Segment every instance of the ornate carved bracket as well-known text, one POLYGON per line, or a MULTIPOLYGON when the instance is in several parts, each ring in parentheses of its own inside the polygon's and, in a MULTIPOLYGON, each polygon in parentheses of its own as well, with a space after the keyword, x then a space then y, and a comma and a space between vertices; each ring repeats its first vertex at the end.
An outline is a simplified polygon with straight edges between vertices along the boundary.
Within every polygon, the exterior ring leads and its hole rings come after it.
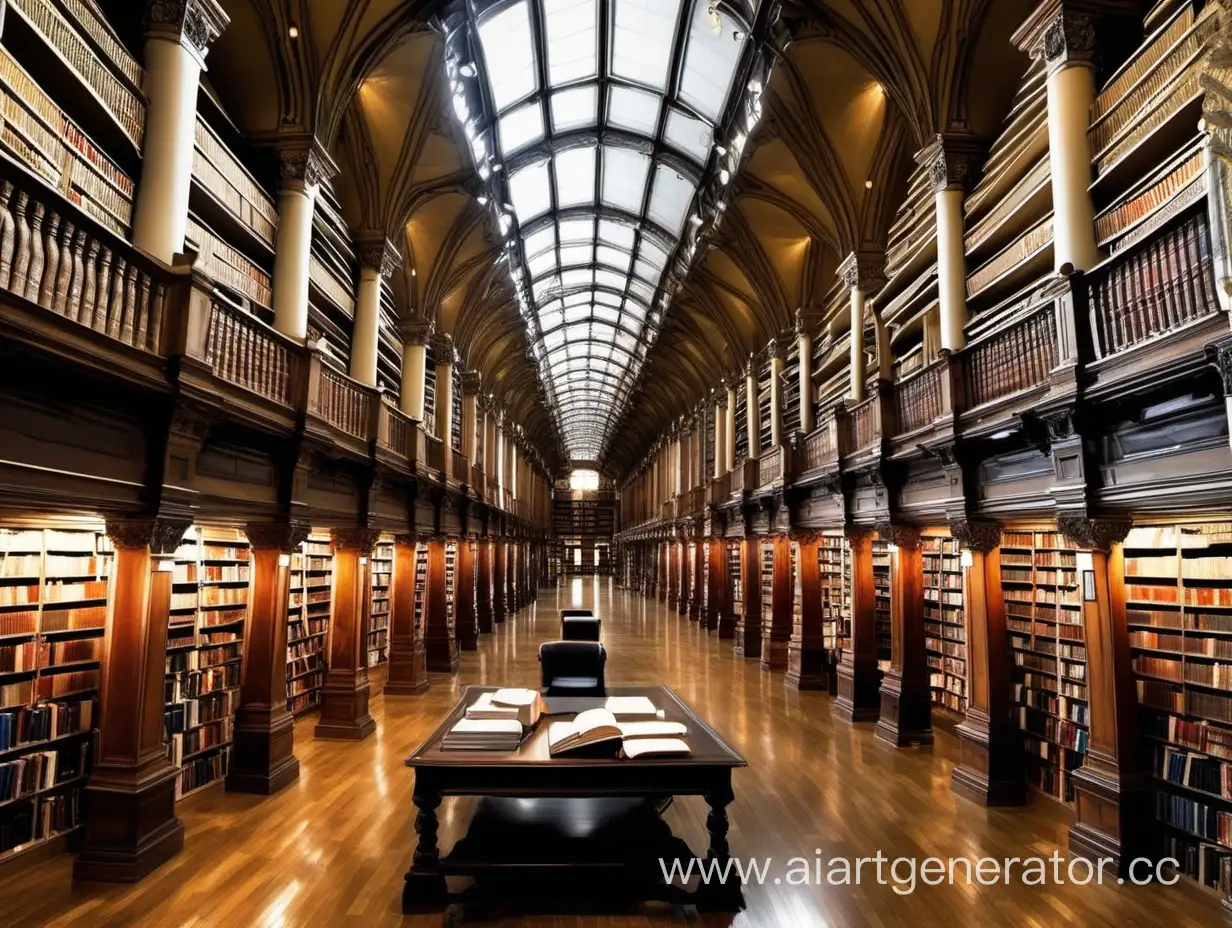
POLYGON ((245 533, 254 549, 276 549, 283 553, 291 553, 299 548, 309 535, 310 527, 304 523, 290 522, 292 523, 251 523, 245 527, 245 533))
POLYGON ((959 542, 961 547, 972 550, 986 553, 999 546, 1001 542, 1002 526, 996 522, 981 520, 963 520, 950 520, 949 525, 951 535, 959 542))
POLYGON ((1132 520, 1121 518, 1094 518, 1079 516, 1060 516, 1057 521, 1059 531, 1081 548, 1108 552, 1113 545, 1124 540, 1132 527, 1132 520))
POLYGON ((307 187, 315 187, 335 176, 338 172, 338 167, 321 143, 312 134, 276 135, 272 140, 280 156, 280 176, 283 184, 301 184, 307 187))
POLYGON ((912 526, 894 523, 890 521, 884 521, 876 523, 876 530, 883 541, 901 548, 914 549, 918 547, 920 542, 920 535, 919 530, 912 526))
POLYGON ((453 365, 456 361, 453 340, 449 333, 442 332, 433 334, 431 343, 437 363, 453 365))
POLYGON ((412 320, 402 322, 399 326, 399 334, 404 344, 417 345, 427 345, 432 337, 434 329, 432 322, 427 320, 412 320))
POLYGON ((841 263, 836 274, 850 289, 858 289, 866 295, 874 294, 886 284, 886 275, 884 255, 878 252, 853 252, 841 263))
POLYGON ((128 549, 140 549, 148 547, 153 555, 173 554, 191 525, 191 521, 161 518, 131 519, 120 518, 112 519, 108 518, 105 524, 105 533, 116 547, 128 549))
POLYGON ((382 533, 373 529, 362 527, 353 528, 334 528, 330 534, 333 550, 343 549, 358 550, 361 556, 369 556, 382 533))
POLYGON ((918 165, 927 165, 933 191, 957 190, 968 191, 974 186, 980 165, 980 149, 973 139, 961 138, 948 138, 938 133, 931 142, 914 157, 918 165))
POLYGON ((1045 0, 1014 35, 1012 41, 1035 60, 1043 60, 1051 70, 1071 64, 1084 64, 1092 61, 1095 47, 1095 24, 1089 3, 1086 8, 1066 0, 1045 0))
POLYGON ((209 48, 230 23, 230 18, 216 0, 153 0, 148 7, 148 35, 179 43, 195 56, 203 67, 209 48))
POLYGON ((402 258, 400 252, 388 239, 382 231, 366 231, 358 234, 355 239, 360 267, 376 269, 382 278, 388 279, 401 263, 402 258))

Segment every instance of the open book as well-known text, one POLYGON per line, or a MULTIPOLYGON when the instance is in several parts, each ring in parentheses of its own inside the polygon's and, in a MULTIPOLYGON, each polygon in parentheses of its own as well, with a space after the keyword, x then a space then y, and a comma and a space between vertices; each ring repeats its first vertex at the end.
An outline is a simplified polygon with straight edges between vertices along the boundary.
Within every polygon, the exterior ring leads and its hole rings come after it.
POLYGON ((549 753, 554 756, 595 745, 607 744, 614 751, 618 744, 623 745, 625 756, 642 756, 629 753, 629 745, 636 742, 648 741, 675 740, 684 747, 684 754, 688 753, 687 745, 677 737, 687 733, 686 725, 678 722, 658 721, 619 722, 613 714, 605 709, 596 708, 579 713, 573 721, 552 722, 548 728, 549 753))

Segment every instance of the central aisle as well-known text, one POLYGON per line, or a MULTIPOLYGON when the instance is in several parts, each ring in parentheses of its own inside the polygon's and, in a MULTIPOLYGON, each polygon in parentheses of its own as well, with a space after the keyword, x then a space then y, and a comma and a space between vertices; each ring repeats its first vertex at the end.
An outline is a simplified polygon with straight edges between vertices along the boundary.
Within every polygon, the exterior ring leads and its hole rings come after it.
MULTIPOLYGON (((770 874, 787 872, 789 858, 886 857, 1046 857, 1065 844, 1067 811, 1044 798, 1021 810, 984 810, 954 796, 948 786, 957 742, 941 731, 933 748, 897 751, 874 741, 872 725, 854 727, 832 719, 828 695, 795 692, 707 632, 657 602, 615 588, 609 578, 564 580, 463 656, 456 678, 433 675, 431 690, 419 697, 372 699, 377 734, 360 744, 312 741, 312 715, 296 724, 296 752, 303 766, 299 781, 277 796, 264 799, 209 789, 178 807, 188 832, 184 852, 137 886, 76 886, 70 891, 71 861, 67 855, 0 883, 0 925, 279 926, 441 925, 440 914, 403 919, 398 910, 404 872, 414 845, 411 774, 401 762, 455 702, 465 684, 538 685, 537 644, 557 637, 559 607, 594 606, 602 617, 609 683, 666 683, 751 762, 735 773, 730 838, 733 855, 775 859, 770 874)), ((871 864, 861 886, 752 885, 745 890, 749 909, 732 919, 707 917, 704 923, 772 926, 1043 925, 1126 926, 1210 926, 1220 918, 1216 899, 1189 887, 1045 886, 919 886, 913 894, 899 896, 889 885, 877 885, 871 864)), ((665 818, 699 855, 706 850, 705 803, 692 797, 677 800, 665 818)), ((670 924, 702 918, 687 908, 613 919, 549 917, 547 924, 670 924)), ((441 848, 448 850, 471 800, 446 800, 441 809, 441 848)), ((501 924, 545 925, 545 918, 506 919, 501 924)))

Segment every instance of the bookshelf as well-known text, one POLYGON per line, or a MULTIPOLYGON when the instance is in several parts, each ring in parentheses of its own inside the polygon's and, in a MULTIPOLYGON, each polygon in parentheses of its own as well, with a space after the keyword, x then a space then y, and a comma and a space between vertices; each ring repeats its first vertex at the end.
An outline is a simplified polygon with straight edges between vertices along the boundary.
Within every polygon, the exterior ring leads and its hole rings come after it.
MULTIPOLYGON (((453 639, 456 635, 456 588, 458 543, 454 541, 447 541, 444 545, 445 595, 445 603, 446 615, 445 626, 448 631, 448 638, 453 639)), ((510 577, 513 576, 514 559, 510 557, 510 577)))
POLYGON ((1232 524, 1135 527, 1125 541, 1126 618, 1140 708, 1140 724, 1159 832, 1156 852, 1179 860, 1181 872, 1228 895, 1232 890, 1232 524))
POLYGON ((761 626, 764 631, 773 628, 773 587, 775 564, 775 544, 773 538, 765 538, 758 541, 760 598, 761 608, 761 626))
MULTIPOLYGON (((749 457, 749 438, 747 414, 747 392, 742 378, 736 389, 735 416, 734 461, 738 465, 749 457)), ((704 478, 709 479, 713 474, 712 470, 704 474, 704 478)))
POLYGON ((799 542, 793 539, 789 542, 790 560, 790 578, 792 595, 791 602, 791 616, 792 634, 795 641, 802 642, 804 638, 803 615, 803 599, 801 561, 801 551, 799 542))
POLYGON ((697 575, 697 546, 695 542, 687 542, 684 553, 686 561, 684 566, 688 593, 686 605, 686 611, 698 601, 699 589, 699 579, 697 575))
POLYGON ((872 553, 874 588, 875 623, 878 667, 882 674, 890 669, 892 641, 891 622, 891 557, 888 544, 881 540, 874 540, 871 547, 872 553))
POLYGON ((332 581, 333 559, 330 537, 326 532, 313 531, 303 543, 299 552, 292 554, 292 585, 289 612, 287 679, 287 709, 294 715, 300 715, 318 706, 328 664, 329 633, 332 613, 332 581))
POLYGON ((781 419, 781 434, 786 442, 795 433, 801 430, 800 403, 800 388, 799 377, 800 363, 799 340, 794 338, 787 350, 783 370, 779 377, 781 405, 780 413, 781 419))
POLYGON ((388 658, 391 592, 394 552, 393 539, 383 534, 374 547, 370 560, 371 597, 370 604, 370 621, 367 644, 367 666, 371 668, 387 662, 388 658))
POLYGON ((1088 704, 1085 639, 1078 582, 1076 547, 1056 531, 1013 530, 1004 533, 1002 547, 1002 584, 1011 657, 1012 700, 1028 762, 1028 783, 1053 798, 1072 804, 1075 796, 1069 774, 1082 765, 1088 742, 1088 704))
MULTIPOLYGON (((416 542, 414 565, 414 624, 417 640, 422 641, 424 637, 427 603, 428 557, 428 545, 423 542, 416 542)), ((499 557, 499 545, 493 555, 499 557)))
POLYGON ((763 453, 771 447, 772 428, 771 423, 771 389, 772 365, 768 358, 763 364, 759 372, 758 379, 759 447, 763 453))
POLYGON ((730 596, 730 608, 731 616, 735 619, 743 614, 743 592, 741 566, 741 542, 726 542, 727 571, 730 596))
POLYGON ((99 668, 105 631, 112 549, 106 535, 94 530, 0 528, 0 865, 35 848, 71 840, 79 831, 82 793, 91 765, 95 747, 99 668))
POLYGON ((710 616, 708 612, 710 601, 709 595, 710 581, 710 565, 712 544, 708 541, 702 542, 701 559, 702 563, 701 570, 700 583, 698 587, 702 622, 713 621, 717 628, 718 616, 710 616))
POLYGON ((235 710, 238 706, 244 631, 247 619, 251 577, 249 544, 241 532, 235 529, 212 526, 193 526, 184 536, 174 555, 172 589, 165 674, 164 713, 168 758, 181 771, 175 788, 177 800, 222 780, 228 772, 235 710))
POLYGON ((963 580, 960 544, 949 536, 925 535, 921 540, 924 587, 924 605, 925 639, 933 704, 961 714, 966 711, 966 635, 963 580))
POLYGON ((851 613, 850 604, 850 551, 845 538, 841 533, 826 533, 819 540, 817 551, 818 559, 822 625, 824 646, 837 660, 837 655, 849 645, 851 613))

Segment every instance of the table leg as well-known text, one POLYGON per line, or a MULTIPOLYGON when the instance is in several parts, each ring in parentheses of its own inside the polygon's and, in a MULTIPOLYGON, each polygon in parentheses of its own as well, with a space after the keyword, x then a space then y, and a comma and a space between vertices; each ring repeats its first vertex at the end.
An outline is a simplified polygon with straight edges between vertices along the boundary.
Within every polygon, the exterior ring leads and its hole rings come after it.
POLYGON ((437 840, 438 823, 436 811, 443 798, 438 791, 417 788, 413 795, 413 801, 417 809, 415 824, 418 840, 410 868, 406 875, 402 900, 402 908, 405 913, 417 907, 441 906, 447 901, 447 888, 444 877, 439 871, 440 856, 437 840))
MULTIPOLYGON (((726 808, 735 798, 728 779, 707 792, 705 797, 710 809, 706 821, 709 837, 707 864, 711 873, 722 872, 730 857, 730 849, 727 836, 729 824, 726 808)), ((728 880, 721 882, 713 879, 699 888, 698 908, 711 911, 738 911, 744 909, 744 899, 738 874, 734 868, 728 868, 728 880)))

